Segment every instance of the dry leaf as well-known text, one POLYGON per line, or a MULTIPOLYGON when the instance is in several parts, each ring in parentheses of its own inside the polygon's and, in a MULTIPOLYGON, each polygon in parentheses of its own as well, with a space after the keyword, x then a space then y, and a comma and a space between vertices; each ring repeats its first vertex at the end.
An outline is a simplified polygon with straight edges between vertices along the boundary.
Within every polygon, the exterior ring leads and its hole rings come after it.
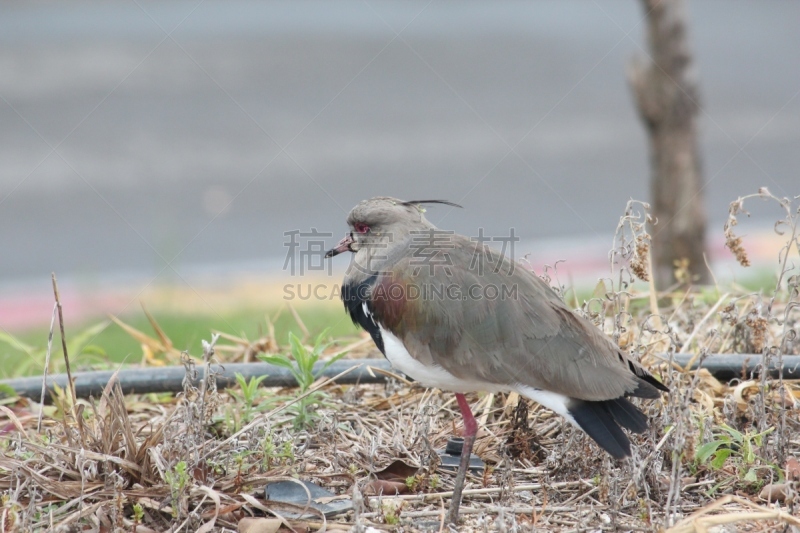
POLYGON ((789 457, 786 463, 785 474, 787 480, 800 481, 800 462, 794 457, 789 457))
POLYGON ((395 481, 391 481, 378 479, 372 481, 367 484, 363 492, 368 495, 391 495, 402 494, 408 492, 408 487, 405 482, 395 481))
POLYGON ((788 495, 792 492, 792 483, 781 483, 779 484, 768 484, 762 489, 759 495, 760 498, 769 502, 782 502, 786 500, 788 495))
POLYGON ((282 520, 275 518, 248 518, 250 517, 241 519, 238 523, 238 531, 241 533, 276 533, 280 528, 282 524, 282 520))
POLYGON ((407 478, 414 476, 418 473, 419 468, 408 464, 398 458, 385 468, 374 473, 377 479, 391 481, 400 481, 404 483, 407 478))

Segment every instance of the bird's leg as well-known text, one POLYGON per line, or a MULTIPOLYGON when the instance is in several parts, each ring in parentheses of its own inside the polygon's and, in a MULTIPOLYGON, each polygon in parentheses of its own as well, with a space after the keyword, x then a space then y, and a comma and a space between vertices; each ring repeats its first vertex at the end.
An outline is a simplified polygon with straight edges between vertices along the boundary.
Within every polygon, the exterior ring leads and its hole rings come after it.
POLYGON ((464 394, 457 393, 456 397, 462 416, 464 423, 464 439, 459 467, 455 481, 452 499, 448 515, 448 522, 455 525, 458 523, 459 511, 466 475, 469 469, 472 451, 478 427, 477 422, 468 404, 464 394))

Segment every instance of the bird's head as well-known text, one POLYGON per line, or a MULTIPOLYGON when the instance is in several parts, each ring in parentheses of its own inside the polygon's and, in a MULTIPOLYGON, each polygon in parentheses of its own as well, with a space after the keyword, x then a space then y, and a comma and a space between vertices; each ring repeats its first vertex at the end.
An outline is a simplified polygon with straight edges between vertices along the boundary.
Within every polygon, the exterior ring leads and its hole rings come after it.
POLYGON ((365 266, 379 258, 388 258, 397 244, 406 242, 414 232, 431 230, 436 228, 425 218, 423 204, 434 203, 460 207, 456 204, 442 200, 427 200, 405 201, 389 197, 375 197, 361 202, 352 209, 347 218, 347 223, 350 229, 349 233, 333 248, 326 253, 326 259, 347 251, 355 253, 357 262, 365 266))

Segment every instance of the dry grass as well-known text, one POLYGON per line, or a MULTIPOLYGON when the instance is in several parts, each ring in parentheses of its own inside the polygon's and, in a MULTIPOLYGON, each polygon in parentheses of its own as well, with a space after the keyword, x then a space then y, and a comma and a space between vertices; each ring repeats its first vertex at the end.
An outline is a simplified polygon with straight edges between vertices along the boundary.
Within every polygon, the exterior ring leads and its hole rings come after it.
MULTIPOLYGON (((443 522, 454 475, 440 469, 435 451, 462 428, 452 394, 414 387, 399 376, 384 385, 343 386, 323 379, 305 394, 325 391, 316 406, 319 417, 309 430, 294 429, 291 405, 299 400, 294 389, 261 391, 245 402, 240 391, 217 391, 212 375, 198 390, 188 384, 180 396, 123 396, 113 379, 99 399, 73 401, 68 391, 57 391, 55 408, 47 408, 37 432, 38 405, 25 399, 0 406, 0 489, 2 493, 0 531, 236 531, 246 517, 275 516, 285 531, 344 530, 448 531, 443 522), (310 480, 354 501, 355 511, 329 519, 289 520, 282 516, 291 507, 263 499, 264 484, 288 478, 310 480), (405 493, 391 496, 371 494, 377 472, 399 459, 411 466, 413 475, 394 481, 405 493)), ((647 279, 643 227, 626 219, 615 243, 615 277, 581 310, 660 377, 672 390, 660 401, 640 404, 652 421, 649 433, 634 436, 634 457, 614 463, 590 439, 547 410, 508 394, 470 395, 472 406, 481 423, 475 450, 489 466, 483 474, 468 476, 459 531, 724 531, 800 531, 796 496, 800 475, 800 383, 745 376, 732 384, 720 383, 705 371, 684 371, 662 356, 677 351, 689 351, 701 358, 710 353, 759 353, 765 360, 798 353, 796 334, 800 326, 797 290, 785 261, 780 278, 791 282, 772 297, 738 291, 698 291, 685 284, 663 294, 631 290, 630 263, 640 278, 647 279), (714 440, 723 441, 716 455, 702 453, 714 440)), ((272 332, 254 343, 228 337, 225 346, 209 343, 202 359, 183 358, 189 375, 196 364, 252 358, 254 351, 284 352, 272 332)), ((375 355, 370 343, 359 343, 348 356, 358 358, 375 355)), ((165 332, 145 343, 151 349, 170 346, 165 332)), ((338 346, 352 345, 353 339, 341 339, 338 346)))

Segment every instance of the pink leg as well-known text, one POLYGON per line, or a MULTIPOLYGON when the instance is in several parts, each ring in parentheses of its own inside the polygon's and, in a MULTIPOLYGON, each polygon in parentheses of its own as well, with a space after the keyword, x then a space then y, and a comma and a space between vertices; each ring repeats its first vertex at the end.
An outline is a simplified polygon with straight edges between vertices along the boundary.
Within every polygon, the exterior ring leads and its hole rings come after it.
POLYGON ((477 430, 477 422, 464 395, 460 393, 456 393, 456 397, 462 416, 464 423, 464 440, 459 468, 456 476, 453 494, 451 504, 448 515, 448 522, 457 526, 458 521, 460 504, 467 472, 469 468, 470 460, 477 430))
POLYGON ((464 422, 464 437, 476 435, 478 430, 477 421, 472 413, 468 403, 464 394, 457 393, 455 394, 464 422))

